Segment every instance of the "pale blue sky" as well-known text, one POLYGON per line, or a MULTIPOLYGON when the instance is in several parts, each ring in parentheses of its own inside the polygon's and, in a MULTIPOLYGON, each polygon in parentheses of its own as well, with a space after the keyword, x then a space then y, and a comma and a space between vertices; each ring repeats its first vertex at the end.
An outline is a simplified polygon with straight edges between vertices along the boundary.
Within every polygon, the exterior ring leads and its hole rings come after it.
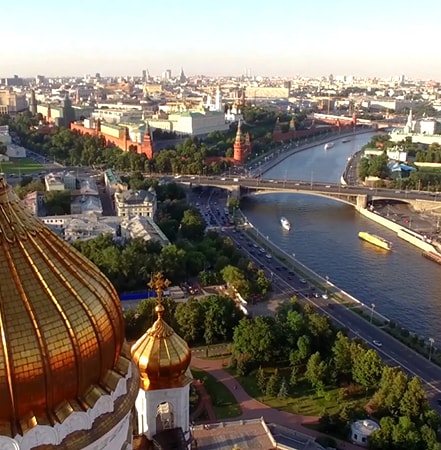
POLYGON ((0 76, 77 75, 99 72, 103 75, 139 75, 146 68, 155 76, 169 67, 175 75, 183 65, 186 75, 241 75, 248 67, 254 75, 308 76, 346 74, 384 77, 404 74, 409 77, 441 80, 441 59, 439 55, 441 4, 438 0, 371 0, 367 1, 329 0, 281 0, 272 2, 263 0, 75 0, 5 0, 0 7, 2 22, 0 29, 0 76))

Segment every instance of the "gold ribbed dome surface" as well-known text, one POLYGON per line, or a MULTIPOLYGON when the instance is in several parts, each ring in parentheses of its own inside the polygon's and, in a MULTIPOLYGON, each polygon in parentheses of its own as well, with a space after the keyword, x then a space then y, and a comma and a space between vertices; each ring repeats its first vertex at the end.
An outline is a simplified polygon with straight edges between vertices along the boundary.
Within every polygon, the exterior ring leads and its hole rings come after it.
POLYGON ((159 316, 150 329, 133 345, 131 350, 132 358, 137 365, 140 373, 142 386, 144 390, 166 389, 169 388, 181 387, 189 382, 186 374, 191 360, 191 352, 187 344, 162 318, 164 307, 160 304, 155 308, 159 316))
POLYGON ((13 424, 34 416, 38 422, 38 417, 53 418, 56 407, 66 401, 77 400, 81 403, 82 397, 93 385, 99 385, 106 375, 117 363, 124 340, 123 320, 118 295, 109 281, 101 273, 97 267, 61 239, 28 211, 4 180, 0 176, 0 426, 5 427, 9 422, 12 430, 17 429, 13 424))

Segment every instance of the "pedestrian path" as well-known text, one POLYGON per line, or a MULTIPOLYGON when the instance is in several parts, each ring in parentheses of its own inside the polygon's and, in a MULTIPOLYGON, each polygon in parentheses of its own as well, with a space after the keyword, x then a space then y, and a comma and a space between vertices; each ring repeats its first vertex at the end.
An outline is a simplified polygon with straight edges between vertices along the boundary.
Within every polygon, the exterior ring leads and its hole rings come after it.
POLYGON ((198 392, 199 399, 199 403, 197 407, 193 413, 192 412, 190 419, 195 422, 205 412, 208 418, 208 421, 213 422, 217 420, 213 405, 212 400, 207 391, 203 383, 199 380, 194 380, 192 385, 198 392))
MULTIPOLYGON (((278 410, 270 407, 249 396, 243 388, 232 375, 223 369, 223 359, 205 359, 197 357, 193 355, 191 363, 191 366, 209 373, 220 382, 226 386, 234 396, 242 411, 241 417, 233 419, 254 419, 263 417, 266 423, 272 423, 277 424, 310 436, 318 437, 322 434, 303 425, 317 423, 319 417, 298 415, 278 410)), ((337 440, 338 448, 346 450, 360 450, 360 447, 347 442, 337 440)))

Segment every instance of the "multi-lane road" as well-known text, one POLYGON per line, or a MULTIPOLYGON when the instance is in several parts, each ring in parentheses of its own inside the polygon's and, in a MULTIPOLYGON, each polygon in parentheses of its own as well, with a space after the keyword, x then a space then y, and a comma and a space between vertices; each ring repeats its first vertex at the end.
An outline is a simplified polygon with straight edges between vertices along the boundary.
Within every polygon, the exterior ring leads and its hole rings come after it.
POLYGON ((194 186, 216 186, 228 188, 235 186, 256 190, 277 192, 278 191, 288 191, 302 193, 314 193, 324 195, 331 195, 345 197, 361 195, 367 195, 373 198, 379 198, 400 200, 404 201, 411 200, 424 199, 430 201, 441 201, 441 193, 433 192, 410 190, 396 190, 377 188, 371 188, 363 186, 351 186, 338 183, 331 183, 309 182, 298 180, 271 180, 249 177, 183 176, 174 177, 176 182, 192 184, 194 186))
POLYGON ((305 280, 293 271, 283 265, 274 254, 270 259, 264 250, 246 234, 244 229, 225 226, 228 220, 223 213, 227 198, 211 194, 198 198, 197 206, 209 224, 218 226, 222 233, 226 235, 259 267, 263 268, 268 276, 272 278, 276 293, 283 294, 288 298, 294 294, 304 301, 309 303, 318 311, 328 316, 338 325, 347 329, 352 337, 358 337, 377 350, 387 364, 400 366, 411 376, 417 375, 424 382, 428 396, 433 407, 440 413, 441 409, 437 402, 441 394, 441 368, 433 364, 424 357, 411 350, 378 327, 373 325, 332 298, 326 295, 322 296, 325 292, 319 292, 305 280), (317 297, 313 297, 316 292, 317 297))

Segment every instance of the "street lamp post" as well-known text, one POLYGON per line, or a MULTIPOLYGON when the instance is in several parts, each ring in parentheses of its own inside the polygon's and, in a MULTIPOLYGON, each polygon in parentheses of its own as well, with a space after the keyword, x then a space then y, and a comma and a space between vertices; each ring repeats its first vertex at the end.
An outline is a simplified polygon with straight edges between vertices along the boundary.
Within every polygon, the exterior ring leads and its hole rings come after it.
POLYGON ((434 342, 435 342, 433 338, 431 336, 428 340, 430 344, 429 351, 429 361, 431 361, 432 354, 432 350, 434 342))
POLYGON ((376 305, 373 302, 371 305, 371 313, 370 318, 370 322, 371 324, 373 320, 373 316, 374 310, 376 305))

